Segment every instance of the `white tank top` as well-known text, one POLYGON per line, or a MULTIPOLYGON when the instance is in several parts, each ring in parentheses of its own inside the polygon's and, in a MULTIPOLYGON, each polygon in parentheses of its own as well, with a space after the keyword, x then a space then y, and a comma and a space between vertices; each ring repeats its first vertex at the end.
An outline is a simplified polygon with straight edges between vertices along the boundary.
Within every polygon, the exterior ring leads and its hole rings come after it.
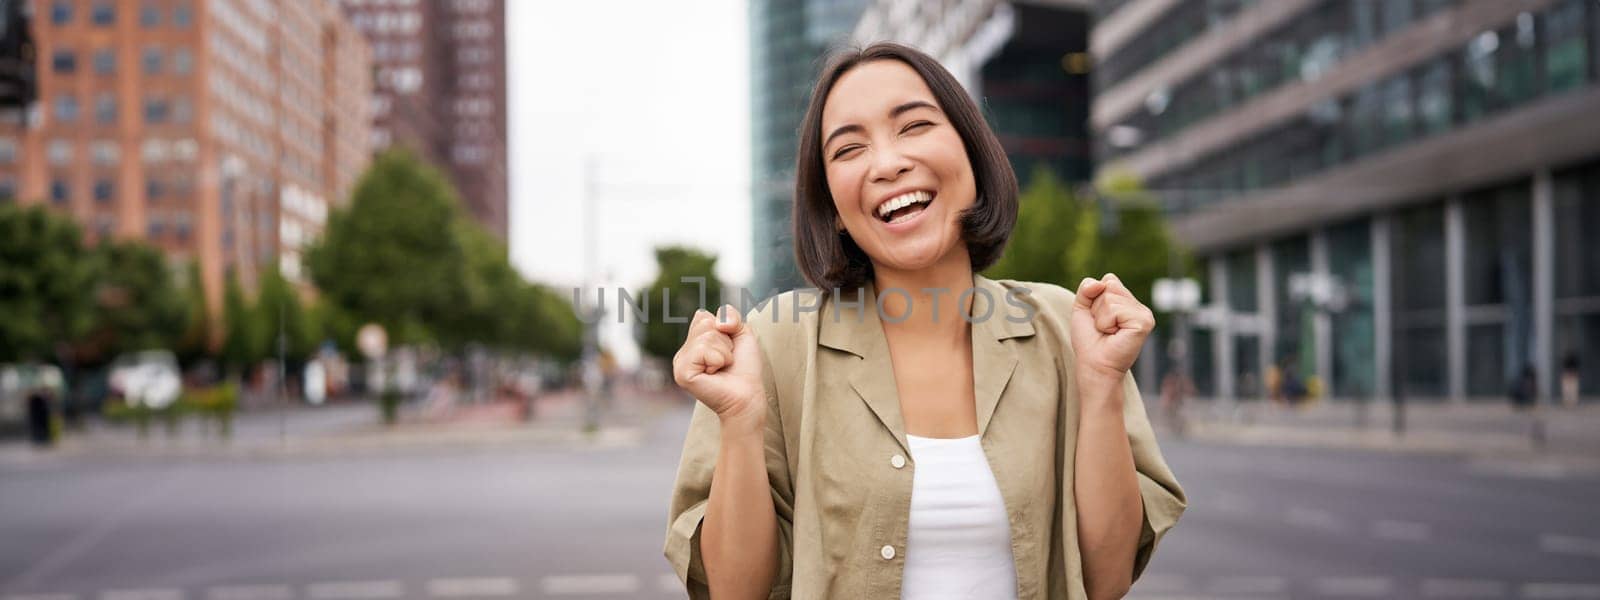
POLYGON ((929 438, 907 435, 914 463, 913 484, 901 597, 907 600, 993 598, 1016 598, 1016 578, 1011 545, 1008 512, 977 435, 963 438, 929 438))

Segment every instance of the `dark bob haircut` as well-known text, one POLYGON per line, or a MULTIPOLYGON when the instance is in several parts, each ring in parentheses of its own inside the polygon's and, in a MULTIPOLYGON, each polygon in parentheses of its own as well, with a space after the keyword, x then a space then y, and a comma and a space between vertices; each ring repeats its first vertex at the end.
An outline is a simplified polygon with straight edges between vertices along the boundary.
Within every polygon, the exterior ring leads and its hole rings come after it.
POLYGON ((975 177, 976 199, 961 217, 962 232, 975 274, 998 261, 1015 224, 1018 210, 1017 178, 996 136, 988 126, 978 108, 956 79, 932 57, 908 46, 892 43, 876 43, 861 49, 846 50, 831 57, 821 71, 800 126, 796 183, 792 220, 797 266, 811 285, 823 289, 862 287, 873 275, 873 266, 868 256, 849 235, 836 229, 836 209, 828 186, 822 155, 822 114, 826 99, 837 80, 856 66, 879 60, 897 60, 916 70, 931 91, 935 100, 963 141, 975 177))

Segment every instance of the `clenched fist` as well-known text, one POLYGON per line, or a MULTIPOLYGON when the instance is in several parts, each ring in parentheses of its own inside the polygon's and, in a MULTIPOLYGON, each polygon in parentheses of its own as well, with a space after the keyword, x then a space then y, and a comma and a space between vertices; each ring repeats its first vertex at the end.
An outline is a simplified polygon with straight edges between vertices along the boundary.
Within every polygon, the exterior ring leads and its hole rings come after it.
POLYGON ((759 426, 765 424, 766 404, 762 380, 763 370, 756 334, 743 320, 732 305, 724 305, 717 316, 704 310, 697 310, 691 322, 685 342, 672 360, 674 381, 677 385, 716 413, 725 425, 736 422, 742 425, 759 426))
POLYGON ((1108 378, 1112 382, 1119 382, 1131 367, 1138 356, 1143 343, 1156 324, 1152 311, 1140 302, 1114 274, 1108 273, 1100 279, 1085 278, 1078 289, 1070 321, 1070 340, 1075 353, 1079 372, 1096 377, 1108 378))

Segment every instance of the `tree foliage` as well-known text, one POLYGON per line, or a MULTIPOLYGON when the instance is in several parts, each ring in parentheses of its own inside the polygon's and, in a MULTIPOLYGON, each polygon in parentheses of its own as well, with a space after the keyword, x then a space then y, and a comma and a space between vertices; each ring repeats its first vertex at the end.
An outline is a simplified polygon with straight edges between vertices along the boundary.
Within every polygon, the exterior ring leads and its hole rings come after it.
POLYGON ((716 256, 686 246, 666 246, 655 249, 658 276, 635 295, 639 304, 648 304, 648 317, 642 325, 642 350, 651 355, 669 360, 684 342, 688 328, 687 321, 697 309, 716 310, 722 296, 722 284, 715 274, 716 256), (705 278, 704 303, 701 298, 701 286, 693 282, 684 282, 683 278, 705 278), (674 320, 683 319, 682 323, 668 322, 669 317, 674 320))
POLYGON ((1018 221, 1004 255, 986 274, 992 277, 1047 282, 1074 289, 1084 277, 1099 277, 1109 272, 1114 273, 1146 304, 1155 280, 1169 274, 1176 249, 1158 204, 1134 180, 1119 178, 1102 185, 1095 199, 1080 196, 1047 169, 1038 169, 1021 195, 1018 221))
POLYGON ((71 219, 52 213, 40 205, 25 208, 12 205, 0 205, 0 277, 0 362, 52 359, 57 354, 57 342, 80 339, 93 325, 92 298, 83 292, 92 286, 94 271, 81 241, 81 231, 71 219))

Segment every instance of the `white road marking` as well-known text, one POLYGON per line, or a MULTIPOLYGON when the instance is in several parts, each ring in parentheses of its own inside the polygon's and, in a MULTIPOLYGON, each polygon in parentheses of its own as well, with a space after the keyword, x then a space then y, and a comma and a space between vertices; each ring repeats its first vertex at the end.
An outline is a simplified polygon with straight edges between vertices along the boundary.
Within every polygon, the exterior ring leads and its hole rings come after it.
POLYGON ((1339 520, 1330 513, 1326 511, 1301 507, 1291 507, 1286 514, 1285 520, 1290 524, 1305 527, 1331 531, 1343 531, 1339 520))
POLYGON ((513 578, 446 578, 432 579, 427 582, 428 593, 433 596, 440 597, 469 597, 508 596, 517 594, 519 590, 518 582, 513 578))
POLYGON ((1575 599, 1600 599, 1600 584, 1560 583, 1529 583, 1521 586, 1521 597, 1529 599, 1551 600, 1558 599, 1568 600, 1575 599))
POLYGON ((293 589, 287 585, 277 584, 273 585, 245 585, 217 586, 208 589, 206 597, 210 600, 291 600, 295 597, 293 589))
POLYGON ((1207 592, 1226 596, 1242 594, 1269 594, 1284 593, 1287 589, 1288 583, 1285 578, 1278 576, 1223 576, 1213 578, 1206 587, 1207 592))
POLYGON ((109 590, 101 592, 100 600, 182 600, 184 596, 183 590, 167 588, 151 588, 147 589, 131 589, 109 590))
POLYGON ((1600 540, 1556 534, 1542 534, 1539 539, 1540 549, 1546 552, 1600 557, 1600 540))
POLYGON ((1389 597, 1393 596, 1391 581, 1386 577, 1325 577, 1314 580, 1314 588, 1319 594, 1334 596, 1356 596, 1389 597))
POLYGON ((6 600, 77 600, 78 596, 76 594, 58 593, 41 593, 39 594, 33 594, 11 595, 5 597, 6 600))
POLYGON ((306 593, 311 600, 367 600, 400 597, 403 593, 403 585, 397 580, 374 580, 372 581, 353 581, 313 583, 307 586, 306 593))
POLYGON ((1458 579, 1440 578, 1438 579, 1424 579, 1421 583, 1421 592, 1424 597, 1437 598, 1503 598, 1509 593, 1509 585, 1503 581, 1466 579, 1458 579))
POLYGON ((547 576, 542 578, 541 587, 544 594, 557 595, 618 594, 628 594, 637 592, 640 584, 637 576, 629 574, 593 574, 591 575, 577 575, 547 576))
POLYGON ((1431 528, 1425 523, 1391 520, 1380 520, 1373 523, 1370 534, 1380 539, 1403 541, 1427 541, 1431 536, 1431 528))

